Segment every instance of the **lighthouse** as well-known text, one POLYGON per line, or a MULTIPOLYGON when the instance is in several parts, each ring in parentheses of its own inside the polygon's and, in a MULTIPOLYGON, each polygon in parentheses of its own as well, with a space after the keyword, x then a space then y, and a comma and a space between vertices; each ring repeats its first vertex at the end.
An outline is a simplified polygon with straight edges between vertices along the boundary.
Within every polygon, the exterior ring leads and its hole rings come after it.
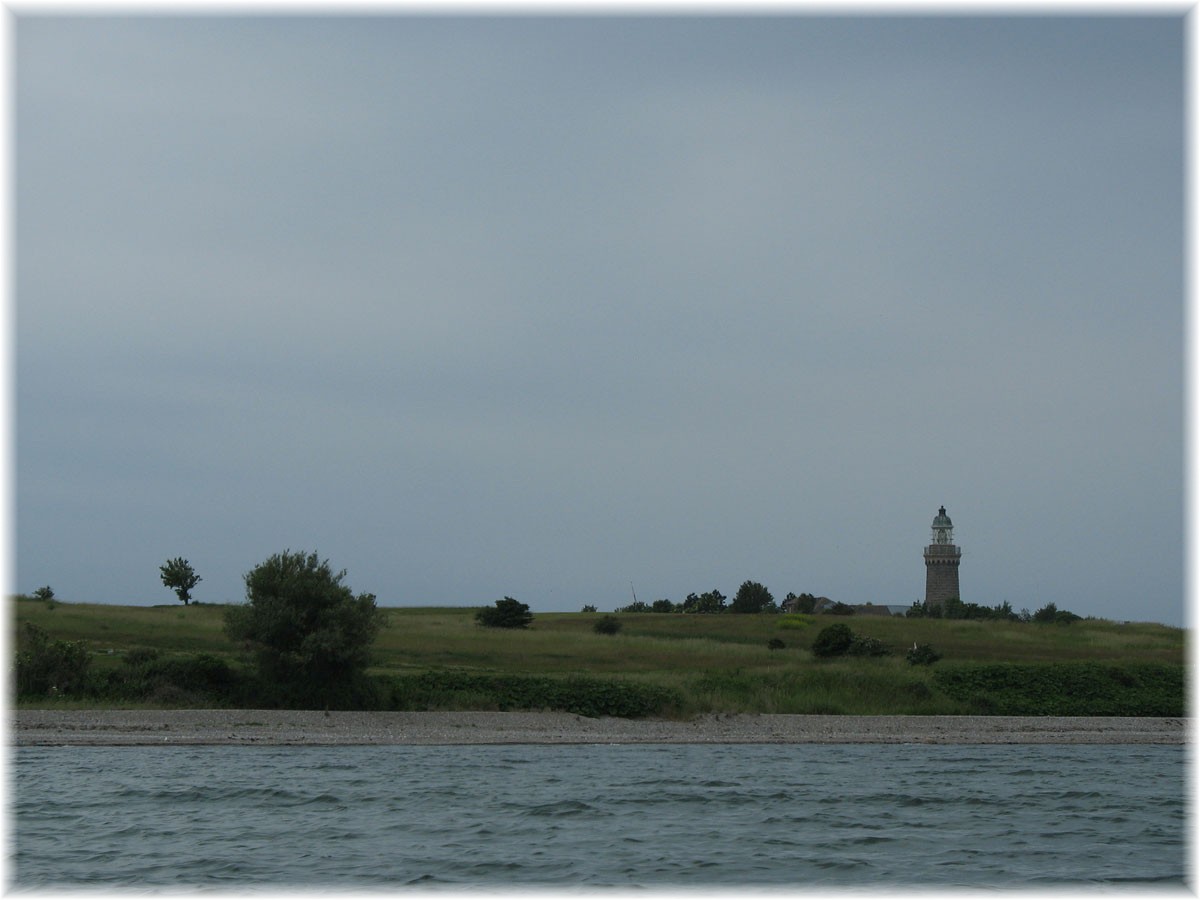
POLYGON ((962 550, 953 544, 953 525, 943 505, 933 520, 931 543, 923 550, 926 569, 926 586, 925 605, 927 609, 940 608, 947 599, 961 599, 959 588, 959 564, 962 550))

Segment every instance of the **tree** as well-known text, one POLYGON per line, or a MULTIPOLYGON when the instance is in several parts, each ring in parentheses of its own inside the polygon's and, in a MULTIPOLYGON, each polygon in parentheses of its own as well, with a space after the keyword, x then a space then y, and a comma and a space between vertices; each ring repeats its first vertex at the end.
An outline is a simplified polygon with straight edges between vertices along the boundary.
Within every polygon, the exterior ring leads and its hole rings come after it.
POLYGON ((668 599, 665 598, 654 601, 651 605, 651 611, 657 613, 673 613, 679 611, 677 605, 668 599))
POLYGON ((189 562, 182 557, 169 560, 160 567, 161 580, 165 586, 175 591, 179 599, 188 606, 190 598, 190 592, 201 579, 194 571, 189 562))
POLYGON ((46 585, 35 590, 33 596, 35 599, 48 602, 54 599, 54 592, 50 586, 46 585))
POLYGON ((648 613, 652 611, 651 606, 643 601, 635 601, 626 606, 618 608, 614 611, 621 613, 648 613))
POLYGON ((1019 621, 1019 615, 1013 610, 1009 601, 1005 600, 995 608, 997 618, 1004 620, 1015 621, 1019 621))
POLYGON ((741 585, 728 610, 733 613, 751 613, 776 612, 777 608, 773 596, 765 586, 759 583, 747 580, 741 585))
POLYGON ((300 684, 303 695, 313 699, 330 693, 336 681, 360 676, 369 662, 369 649, 383 623, 383 613, 377 609, 373 593, 354 594, 343 582, 346 571, 336 573, 314 553, 284 551, 267 559, 244 576, 248 604, 227 609, 225 628, 231 639, 247 642, 256 652, 260 673, 270 679, 290 681, 300 684))
POLYGON ((1033 614, 1031 621, 1045 623, 1054 621, 1057 611, 1056 603, 1050 602, 1033 614))
POLYGON ((807 593, 802 593, 798 595, 790 591, 784 600, 784 608, 793 613, 811 614, 814 611, 816 599, 814 595, 807 593))
POLYGON ((726 610, 725 597, 716 589, 701 595, 690 593, 682 604, 682 613, 720 613, 726 610))
POLYGON ((508 628, 526 628, 532 621, 534 616, 530 613, 528 605, 506 596, 503 600, 496 601, 494 607, 489 607, 479 610, 476 615, 476 621, 485 627, 508 628))

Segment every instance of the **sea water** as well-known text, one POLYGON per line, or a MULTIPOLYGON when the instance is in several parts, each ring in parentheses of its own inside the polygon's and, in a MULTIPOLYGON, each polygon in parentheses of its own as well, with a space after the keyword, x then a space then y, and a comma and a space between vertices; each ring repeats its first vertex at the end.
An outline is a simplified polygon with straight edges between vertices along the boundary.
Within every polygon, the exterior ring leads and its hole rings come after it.
POLYGON ((918 886, 1040 888, 1075 885, 1185 884, 1185 754, 1180 746, 1078 745, 953 746, 949 745, 502 745, 478 746, 18 748, 11 753, 12 879, 14 887, 337 887, 353 889, 412 886, 687 888, 918 886))

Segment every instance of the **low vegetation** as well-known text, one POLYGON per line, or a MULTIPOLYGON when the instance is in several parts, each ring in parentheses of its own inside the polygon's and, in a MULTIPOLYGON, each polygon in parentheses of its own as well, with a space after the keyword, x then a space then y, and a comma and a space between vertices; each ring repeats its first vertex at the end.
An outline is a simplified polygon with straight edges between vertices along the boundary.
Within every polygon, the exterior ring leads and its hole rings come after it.
MULTIPOLYGON (((477 608, 384 608, 360 678, 332 679, 342 687, 323 698, 317 708, 410 709, 566 709, 582 715, 645 715, 685 717, 706 712, 869 714, 1184 715, 1184 630, 1165 626, 1084 619, 1070 622, 862 615, 845 618, 795 613, 733 615, 541 613, 519 628, 480 627, 477 608), (819 635, 837 624, 851 632, 844 652, 827 656, 815 653, 819 635)), ((23 597, 15 600, 17 703, 22 706, 224 706, 233 707, 314 706, 310 697, 260 670, 256 648, 226 633, 226 616, 240 607, 197 603, 144 607, 93 605, 23 597)), ((703 604, 719 603, 712 591, 703 604)))
POLYGON ((517 628, 527 628, 534 621, 528 605, 510 597, 506 597, 495 602, 494 606, 479 610, 476 614, 476 622, 485 627, 510 629, 517 628))

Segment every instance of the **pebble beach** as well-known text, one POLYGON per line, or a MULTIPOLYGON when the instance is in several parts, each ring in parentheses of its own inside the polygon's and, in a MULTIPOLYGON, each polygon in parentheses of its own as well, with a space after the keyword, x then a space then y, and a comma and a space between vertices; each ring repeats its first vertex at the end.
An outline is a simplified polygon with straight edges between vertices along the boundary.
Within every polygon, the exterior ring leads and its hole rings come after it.
POLYGON ((684 721, 649 719, 591 718, 561 712, 385 712, 252 710, 20 710, 9 713, 12 741, 17 746, 274 745, 625 744, 789 744, 824 743, 895 744, 1186 744, 1190 720, 1186 718, 769 715, 715 714, 684 721))

